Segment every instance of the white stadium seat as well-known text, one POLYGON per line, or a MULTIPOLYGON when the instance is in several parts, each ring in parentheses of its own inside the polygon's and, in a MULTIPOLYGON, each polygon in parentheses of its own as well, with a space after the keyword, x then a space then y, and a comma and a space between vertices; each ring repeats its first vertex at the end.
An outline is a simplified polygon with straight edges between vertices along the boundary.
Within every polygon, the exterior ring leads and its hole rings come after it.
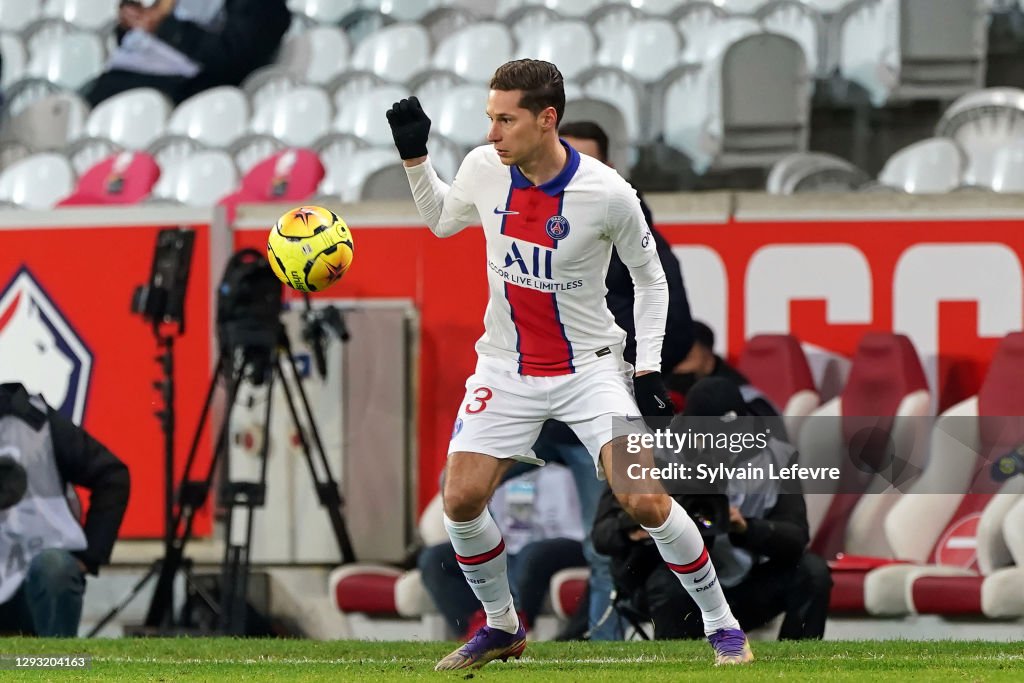
POLYGON ((381 86, 359 96, 340 108, 331 128, 336 132, 349 133, 365 140, 371 145, 380 146, 393 144, 393 139, 385 114, 394 102, 410 96, 406 89, 396 86, 381 86))
POLYGON ((574 79, 582 72, 594 65, 596 40, 590 27, 585 21, 569 20, 552 23, 540 28, 534 33, 519 42, 517 57, 544 60, 557 65, 565 79, 574 79))
POLYGON ((16 162, 0 173, 0 202, 8 202, 24 208, 41 210, 53 208, 60 200, 71 194, 74 188, 75 175, 69 161, 62 155, 54 153, 39 153, 16 162))
POLYGON ((138 88, 122 92, 101 102, 91 113, 86 123, 85 132, 87 136, 107 138, 126 149, 133 150, 143 150, 164 131, 172 106, 164 94, 154 89, 146 88, 138 88))
POLYGON ((613 42, 626 33, 630 25, 641 18, 642 14, 628 4, 607 4, 586 18, 602 44, 613 42))
POLYGON ((288 96, 265 102, 254 110, 249 129, 253 133, 270 135, 291 146, 306 147, 328 131, 333 114, 333 109, 330 99, 324 90, 316 86, 300 86, 289 91, 288 96))
POLYGON ((963 180, 965 185, 987 187, 991 186, 996 153, 1014 140, 1024 137, 1024 91, 1017 88, 989 88, 964 95, 947 108, 936 127, 935 136, 953 138, 967 154, 968 163, 963 180))
POLYGON ((239 183, 238 172, 230 155, 221 150, 203 150, 161 169, 161 176, 153 190, 153 198, 160 200, 172 200, 188 206, 199 207, 211 207, 234 190, 239 183))
POLYGON ((438 102, 423 103, 425 110, 429 111, 433 122, 431 130, 465 147, 474 147, 486 143, 486 137, 489 124, 485 114, 488 93, 485 87, 477 85, 464 85, 451 88, 438 102))
POLYGON ((27 76, 47 79, 65 88, 75 90, 86 84, 103 71, 105 56, 105 49, 102 41, 96 34, 82 31, 70 31, 62 33, 46 30, 45 35, 35 34, 29 39, 29 59, 26 71, 27 76))
POLYGON ((678 0, 630 0, 630 6, 639 10, 649 16, 667 16, 674 10, 678 8, 680 4, 678 0))
POLYGON ((794 39, 803 48, 810 73, 817 76, 826 77, 828 71, 826 62, 823 58, 822 41, 824 30, 822 19, 818 11, 799 0, 773 0, 759 8, 756 16, 765 30, 794 39))
POLYGON ((348 38, 344 31, 335 26, 316 25, 303 32, 287 34, 282 42, 276 62, 304 82, 319 84, 325 84, 348 67, 350 48, 348 38))
POLYGON ((1009 142, 1004 146, 996 150, 993 156, 987 187, 995 192, 1008 193, 1024 193, 1024 138, 1018 138, 1009 142))
POLYGON ((75 93, 65 91, 42 97, 30 103, 23 109, 9 118, 4 125, 6 136, 17 140, 35 150, 59 149, 83 134, 89 113, 89 105, 75 93))
POLYGON ((450 71, 470 81, 480 83, 488 83, 498 67, 510 60, 513 53, 513 40, 509 31, 502 23, 489 21, 470 25, 447 37, 437 46, 432 61, 433 68, 450 71))
MULTIPOLYGON (((117 3, 112 0, 45 0, 42 14, 46 17, 58 18, 83 28, 94 30, 105 28, 117 20, 117 3)), ((23 4, 32 4, 38 0, 27 2, 23 4)))
POLYGON ((917 194, 946 193, 961 185, 965 163, 963 152, 953 140, 946 138, 931 138, 913 144, 895 153, 886 163, 879 176, 879 181, 885 185, 901 189, 908 193, 917 194))
POLYGON ((625 34, 620 36, 618 40, 604 42, 598 51, 597 62, 602 65, 622 69, 642 83, 653 83, 666 74, 680 60, 681 46, 680 34, 670 21, 658 19, 642 19, 630 25, 625 34))
POLYGON ((16 35, 8 33, 0 33, 0 55, 2 59, 3 68, 0 74, 0 90, 5 90, 23 76, 27 65, 27 55, 25 47, 21 41, 16 35))
POLYGON ((317 23, 333 25, 337 25, 343 18, 359 9, 362 5, 361 0, 288 0, 288 8, 294 13, 304 15, 317 23))
POLYGON ((521 45, 524 40, 528 40, 538 32, 544 29, 548 25, 564 19, 556 12, 546 7, 538 5, 522 7, 503 19, 504 23, 509 26, 516 41, 521 45))
POLYGON ((248 124, 250 113, 248 100, 243 91, 233 86, 220 86, 203 91, 187 99, 174 109, 167 124, 167 131, 172 134, 183 135, 194 139, 206 146, 215 147, 226 147, 245 133, 248 124))
POLYGON ((403 82, 421 69, 429 62, 431 45, 428 31, 419 24, 404 23, 387 26, 369 36, 357 46, 352 56, 351 64, 352 68, 373 73, 383 78, 397 82, 403 82))
POLYGON ((18 32, 40 19, 42 12, 42 4, 37 0, 0 0, 0 26, 5 31, 18 32))
POLYGON ((722 54, 728 46, 746 36, 761 32, 762 28, 757 20, 752 17, 735 17, 726 15, 719 7, 707 2, 699 2, 682 6, 682 12, 677 14, 675 25, 683 38, 684 44, 683 63, 691 63, 706 64, 722 54))

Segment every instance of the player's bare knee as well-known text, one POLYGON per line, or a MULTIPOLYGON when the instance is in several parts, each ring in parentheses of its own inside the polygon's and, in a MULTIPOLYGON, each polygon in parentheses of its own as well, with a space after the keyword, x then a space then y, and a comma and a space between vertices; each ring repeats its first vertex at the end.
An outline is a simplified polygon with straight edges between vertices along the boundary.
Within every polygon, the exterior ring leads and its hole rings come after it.
POLYGON ((652 527, 661 525, 667 517, 670 506, 670 500, 665 493, 621 493, 616 496, 623 509, 636 521, 642 525, 652 527))
POLYGON ((470 521, 480 516, 486 506, 488 499, 487 492, 483 488, 470 485, 456 487, 452 486, 446 487, 443 497, 443 503, 445 514, 448 518, 454 521, 470 521))

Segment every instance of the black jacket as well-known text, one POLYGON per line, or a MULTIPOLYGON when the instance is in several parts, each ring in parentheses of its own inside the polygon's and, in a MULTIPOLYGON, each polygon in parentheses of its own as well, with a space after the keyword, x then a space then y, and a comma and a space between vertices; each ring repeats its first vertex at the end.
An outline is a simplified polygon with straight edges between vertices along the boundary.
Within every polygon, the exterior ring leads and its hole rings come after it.
MULTIPOLYGON (((90 490, 90 503, 83 527, 88 546, 85 550, 73 553, 86 565, 90 573, 96 574, 99 566, 108 563, 128 503, 130 488, 129 470, 126 465, 84 430, 49 407, 44 418, 49 423, 55 458, 59 473, 64 482, 90 490)), ((0 414, 10 414, 12 405, 24 406, 27 402, 27 393, 20 384, 2 384, 0 388, 0 414)))
MULTIPOLYGON (((775 506, 762 518, 747 518, 747 530, 743 533, 729 533, 729 540, 735 546, 769 558, 764 565, 793 566, 799 561, 809 542, 809 530, 805 502, 798 481, 785 481, 775 506)), ((631 541, 628 536, 631 531, 638 529, 639 525, 626 514, 609 488, 606 489, 599 503, 592 531, 592 540, 596 551, 612 557, 611 572, 618 588, 628 594, 642 586, 649 574, 663 562, 653 541, 631 541)), ((713 538, 707 539, 709 549, 713 547, 713 538)), ((674 496, 678 501, 682 496, 674 496)))
MULTIPOLYGON (((656 244, 658 255, 667 279, 669 298, 665 335, 662 350, 662 374, 669 374, 676 365, 686 357, 693 343, 692 319, 679 262, 665 238, 655 229, 651 212, 641 196, 641 207, 656 244)), ((612 312, 618 326, 627 332, 627 341, 623 357, 629 362, 634 363, 636 354, 635 329, 633 316, 634 290, 629 270, 613 249, 606 280, 608 309, 612 312)))

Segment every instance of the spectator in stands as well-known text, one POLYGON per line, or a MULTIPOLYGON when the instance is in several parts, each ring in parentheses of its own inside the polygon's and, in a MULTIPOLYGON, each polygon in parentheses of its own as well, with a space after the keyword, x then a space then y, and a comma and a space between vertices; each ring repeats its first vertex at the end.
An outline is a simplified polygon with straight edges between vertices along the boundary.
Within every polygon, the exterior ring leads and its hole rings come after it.
MULTIPOLYGON (((686 396, 691 388, 700 380, 707 377, 715 377, 727 379, 737 385, 746 403, 747 410, 750 414, 767 418, 780 418, 781 413, 768 397, 742 374, 714 352, 715 334, 708 325, 700 321, 692 321, 693 342, 686 357, 682 359, 666 377, 666 387, 676 395, 686 396)), ((773 435, 783 440, 788 440, 783 419, 772 419, 771 424, 773 435)))
POLYGON ((86 98, 92 106, 120 92, 134 88, 149 87, 162 91, 177 103, 203 90, 220 85, 237 85, 251 72, 271 61, 292 18, 284 0, 121 0, 117 30, 118 46, 108 62, 107 69, 87 89, 86 98))
MULTIPOLYGON (((779 633, 779 639, 823 638, 832 584, 829 567, 823 559, 807 551, 809 528, 804 499, 799 481, 767 478, 760 480, 731 478, 725 483, 729 504, 728 531, 706 539, 711 559, 730 605, 745 632, 763 626, 780 613, 785 615, 779 633)), ((691 598, 661 559, 648 534, 625 515, 610 489, 603 497, 593 531, 595 548, 612 556, 612 574, 626 604, 653 619, 656 639, 699 638, 704 635, 699 611, 693 609, 691 598)), ((685 431, 683 420, 691 416, 750 416, 736 383, 717 376, 700 380, 688 394, 686 411, 672 422, 676 432, 685 431)), ((730 468, 741 462, 766 472, 770 462, 777 470, 796 461, 796 452, 788 443, 770 437, 767 447, 731 456, 730 468)))
MULTIPOLYGON (((582 546, 584 534, 580 521, 580 506, 571 473, 561 465, 549 465, 541 468, 532 467, 526 474, 507 481, 497 489, 489 507, 504 539, 508 557, 508 574, 515 600, 528 627, 535 624, 554 574, 563 569, 587 565, 582 546)), ((468 637, 482 624, 485 617, 458 563, 451 543, 444 543, 424 549, 417 561, 426 588, 453 633, 468 637)))
POLYGON ((78 631, 87 573, 97 574, 99 566, 108 561, 126 509, 130 485, 128 468, 115 456, 83 430, 47 406, 39 397, 30 397, 20 384, 0 384, 0 530, 0 632, 51 637, 75 637, 78 631), (68 483, 90 489, 90 503, 83 529, 66 496, 68 483))
MULTIPOLYGON (((575 478, 582 508, 583 524, 586 535, 584 547, 591 573, 584 605, 560 634, 558 639, 574 639, 586 636, 593 640, 621 640, 623 634, 619 620, 604 618, 608 609, 612 588, 607 557, 594 552, 590 536, 590 530, 605 484, 594 476, 593 458, 571 429, 561 423, 549 421, 544 426, 534 449, 536 455, 547 462, 560 462, 571 469, 575 478)), ((692 341, 690 310, 679 263, 667 241, 655 228, 650 209, 640 196, 641 207, 656 244, 659 257, 668 282, 669 302, 662 354, 663 373, 667 373, 686 356, 692 341)), ((623 356, 630 363, 634 362, 636 350, 633 313, 634 293, 632 279, 627 268, 613 248, 606 280, 607 304, 618 325, 628 334, 623 356)), ((599 125, 590 121, 565 122, 559 128, 559 136, 579 152, 593 157, 608 165, 609 137, 599 125)), ((510 476, 523 471, 530 465, 512 467, 510 476)))

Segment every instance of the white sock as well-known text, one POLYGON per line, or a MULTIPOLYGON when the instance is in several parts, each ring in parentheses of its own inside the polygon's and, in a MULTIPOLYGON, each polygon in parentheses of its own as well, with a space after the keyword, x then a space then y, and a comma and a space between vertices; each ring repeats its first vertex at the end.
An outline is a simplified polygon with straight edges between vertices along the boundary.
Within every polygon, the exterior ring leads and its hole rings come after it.
POLYGON ((457 560, 473 592, 480 601, 487 616, 487 625, 515 634, 519 627, 519 618, 514 608, 507 575, 507 555, 501 533, 486 507, 478 518, 464 522, 453 521, 445 515, 444 522, 455 551, 457 560))
POLYGON ((644 527, 656 543, 662 557, 702 612, 705 633, 709 635, 720 629, 740 628, 738 622, 733 615, 724 595, 703 540, 695 524, 676 501, 672 500, 669 514, 665 522, 658 528, 644 527))

